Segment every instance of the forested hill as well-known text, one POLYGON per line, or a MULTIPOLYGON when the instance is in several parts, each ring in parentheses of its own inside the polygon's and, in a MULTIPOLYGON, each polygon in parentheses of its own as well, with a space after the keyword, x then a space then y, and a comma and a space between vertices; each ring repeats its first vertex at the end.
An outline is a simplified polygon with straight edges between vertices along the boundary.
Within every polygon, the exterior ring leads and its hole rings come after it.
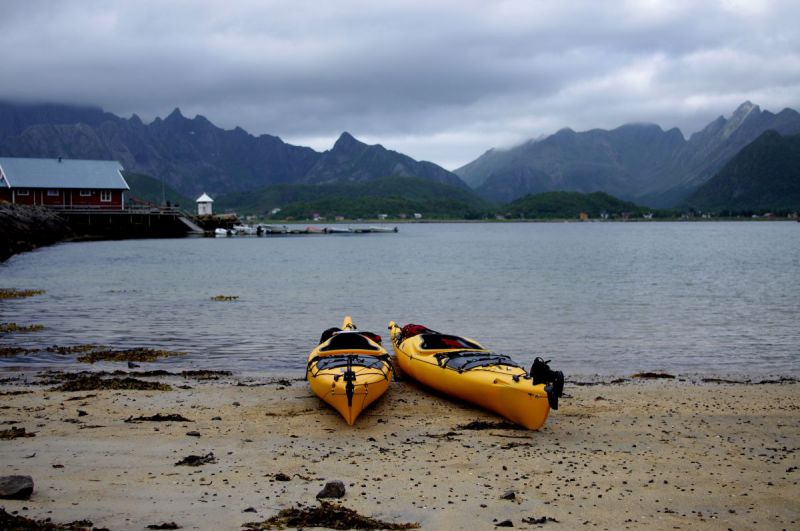
POLYGON ((627 202, 601 192, 585 194, 577 192, 546 192, 537 194, 531 194, 508 204, 499 210, 510 216, 528 219, 575 219, 583 212, 587 213, 591 218, 599 218, 604 213, 611 217, 617 217, 625 215, 639 215, 650 212, 649 208, 627 202))
POLYGON ((334 184, 302 185, 281 185, 266 187, 253 192, 232 194, 221 197, 215 202, 215 209, 235 209, 241 213, 267 215, 275 208, 281 209, 277 216, 281 218, 310 219, 315 213, 324 217, 343 216, 350 219, 361 218, 375 218, 382 213, 396 218, 400 214, 411 215, 415 213, 441 218, 478 218, 491 214, 495 207, 465 187, 448 185, 414 177, 384 177, 365 181, 334 184))
POLYGON ((686 204, 696 209, 721 213, 745 213, 759 211, 800 211, 800 135, 783 136, 773 131, 768 131, 740 152, 724 166, 722 170, 687 199, 686 204))

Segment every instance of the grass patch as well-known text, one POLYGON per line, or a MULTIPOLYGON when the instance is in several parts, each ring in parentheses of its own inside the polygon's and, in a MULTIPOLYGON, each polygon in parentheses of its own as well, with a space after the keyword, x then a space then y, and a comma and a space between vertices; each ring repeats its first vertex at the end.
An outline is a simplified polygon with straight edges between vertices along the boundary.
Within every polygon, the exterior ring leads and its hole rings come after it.
POLYGON ((53 523, 49 518, 42 520, 34 520, 22 516, 10 514, 0 507, 0 529, 14 530, 37 531, 59 530, 68 531, 89 531, 93 529, 93 523, 88 520, 83 520, 66 523, 53 523))
POLYGON ((91 350, 78 357, 77 361, 85 363, 94 363, 98 361, 120 361, 149 362, 154 361, 160 358, 168 357, 181 356, 187 354, 184 352, 179 352, 146 348, 133 348, 135 349, 117 350, 91 350))
POLYGON ((159 391, 169 391, 173 389, 170 385, 157 382, 152 382, 140 380, 133 378, 112 378, 104 379, 97 376, 86 376, 84 375, 66 382, 50 390, 55 391, 62 391, 66 392, 81 391, 108 390, 136 390, 159 391))
POLYGON ((463 430, 486 430, 495 429, 518 430, 525 430, 525 428, 513 423, 505 421, 500 421, 494 422, 477 420, 469 423, 457 426, 456 429, 463 430))
POLYGON ((37 295, 43 294, 46 292, 44 290, 40 290, 24 289, 20 290, 15 288, 0 288, 0 299, 15 299, 31 297, 37 295))
POLYGON ((81 344, 83 345, 69 346, 64 347, 55 345, 46 348, 46 351, 56 353, 63 355, 68 355, 89 352, 95 350, 108 349, 109 347, 103 345, 87 344, 81 344))
POLYGON ((33 350, 20 347, 0 347, 0 357, 9 357, 27 353, 29 352, 33 352, 33 350))
POLYGON ((13 323, 0 323, 0 333, 27 332, 31 332, 40 330, 44 329, 44 326, 40 324, 36 324, 25 326, 21 326, 16 323, 12 322, 13 323))
POLYGON ((157 422, 168 422, 172 421, 179 422, 194 422, 187 418, 186 418, 179 414, 168 414, 164 415, 159 413, 151 416, 140 416, 135 418, 131 416, 123 422, 129 423, 133 423, 150 421, 157 422))
POLYGON ((666 373, 652 372, 643 372, 632 375, 632 378, 643 379, 674 379, 675 377, 674 375, 666 373))
POLYGON ((7 440, 19 438, 23 438, 34 437, 35 435, 34 433, 26 432, 25 427, 19 428, 13 426, 7 430, 0 430, 0 440, 7 440))
POLYGON ((386 529, 395 530, 416 529, 420 527, 418 523, 391 523, 360 515, 356 511, 326 502, 322 502, 319 506, 314 507, 302 506, 282 510, 276 515, 263 522, 255 522, 247 523, 242 526, 248 531, 257 531, 273 529, 318 527, 341 530, 353 529, 368 530, 386 529))

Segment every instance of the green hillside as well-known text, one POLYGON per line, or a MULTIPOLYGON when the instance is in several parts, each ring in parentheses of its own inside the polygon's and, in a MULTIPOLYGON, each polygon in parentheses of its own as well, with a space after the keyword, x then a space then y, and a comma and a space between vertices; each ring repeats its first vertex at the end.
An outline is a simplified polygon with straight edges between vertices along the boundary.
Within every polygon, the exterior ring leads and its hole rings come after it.
POLYGON ((191 212, 195 210, 194 200, 186 197, 176 191, 168 185, 162 187, 162 181, 146 175, 128 172, 123 172, 126 181, 130 187, 130 191, 125 196, 130 197, 157 205, 162 205, 164 198, 172 205, 178 205, 185 210, 191 212))
POLYGON ((777 213, 800 211, 800 135, 783 136, 773 131, 768 131, 744 148, 724 166, 722 170, 690 196, 686 202, 688 206, 699 210, 731 215, 770 211, 777 213))
POLYGON ((597 192, 586 194, 575 192, 547 192, 528 195, 507 205, 501 211, 513 217, 520 217, 528 219, 565 219, 578 218, 581 212, 585 212, 592 218, 599 218, 603 212, 608 213, 610 218, 617 217, 625 213, 636 216, 652 211, 652 209, 621 200, 602 192, 597 192))
POLYGON ((266 216, 276 207, 282 210, 273 217, 280 219, 292 218, 299 219, 309 219, 318 214, 324 217, 343 216, 350 219, 361 218, 375 218, 380 214, 387 214, 391 217, 419 213, 428 218, 453 219, 475 219, 490 215, 495 207, 472 192, 463 188, 412 177, 386 177, 362 182, 314 185, 277 185, 246 193, 230 194, 219 198, 215 203, 215 210, 232 209, 241 214, 251 214, 266 216))

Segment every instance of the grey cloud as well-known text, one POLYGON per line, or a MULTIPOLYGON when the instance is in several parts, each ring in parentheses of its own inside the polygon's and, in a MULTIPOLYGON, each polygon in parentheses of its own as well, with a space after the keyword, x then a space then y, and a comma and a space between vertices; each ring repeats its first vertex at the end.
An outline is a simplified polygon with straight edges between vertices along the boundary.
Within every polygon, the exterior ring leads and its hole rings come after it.
POLYGON ((0 4, 0 47, 4 73, 0 98, 97 104, 119 114, 136 113, 149 120, 179 105, 186 115, 200 114, 225 127, 241 126, 255 134, 269 133, 324 149, 342 130, 453 169, 493 146, 512 144, 568 126, 578 129, 616 126, 629 121, 647 121, 681 128, 686 135, 748 98, 773 111, 800 103, 800 41, 795 28, 800 9, 794 1, 636 1, 618 2, 444 1, 234 2, 221 9, 216 1, 9 1, 0 4))

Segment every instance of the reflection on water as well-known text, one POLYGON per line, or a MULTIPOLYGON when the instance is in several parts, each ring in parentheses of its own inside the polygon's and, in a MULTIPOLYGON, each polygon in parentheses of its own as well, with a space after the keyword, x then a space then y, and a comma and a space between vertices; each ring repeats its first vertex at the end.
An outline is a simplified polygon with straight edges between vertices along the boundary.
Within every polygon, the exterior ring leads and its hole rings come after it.
MULTIPOLYGON (((662 369, 681 373, 750 374, 799 374, 800 330, 795 319, 800 292, 800 226, 795 223, 717 223, 404 224, 396 234, 205 239, 141 240, 63 244, 14 257, 0 267, 0 287, 45 289, 46 294, 26 299, 0 301, 0 322, 43 323, 45 331, 0 337, 0 346, 17 345, 30 348, 95 343, 121 348, 144 346, 189 352, 189 356, 142 365, 302 374, 307 355, 323 329, 339 324, 344 313, 352 315, 359 327, 384 335, 388 320, 421 323, 440 331, 469 336, 528 365, 538 356, 554 360, 553 366, 572 374, 629 374, 636 371, 662 369), (238 295, 235 301, 211 301, 215 295, 238 295)), ((41 365, 72 366, 74 358, 41 352, 22 357, 0 359, 0 366, 41 365)))

